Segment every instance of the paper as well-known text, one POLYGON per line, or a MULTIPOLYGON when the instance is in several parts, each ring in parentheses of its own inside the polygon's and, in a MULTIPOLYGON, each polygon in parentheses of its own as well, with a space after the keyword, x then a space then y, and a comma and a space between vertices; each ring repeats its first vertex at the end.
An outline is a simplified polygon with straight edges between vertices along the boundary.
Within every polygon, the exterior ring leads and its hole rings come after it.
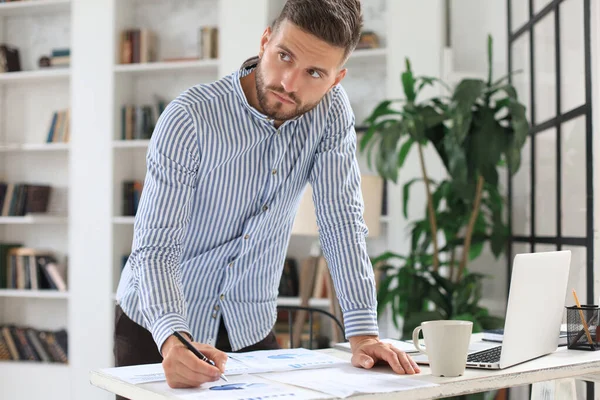
POLYGON ((309 369, 338 366, 350 363, 347 361, 319 352, 302 348, 294 349, 268 350, 241 353, 228 353, 229 358, 239 362, 248 367, 247 373, 254 373, 278 371, 286 371, 302 369, 309 369))
POLYGON ((259 374, 263 378, 277 382, 308 388, 336 397, 343 398, 359 394, 382 393, 394 392, 418 388, 438 386, 439 385, 418 379, 419 375, 413 375, 415 378, 410 378, 406 375, 399 375, 392 372, 387 372, 357 368, 350 365, 330 368, 317 371, 293 371, 282 373, 259 374))
POLYGON ((145 386, 149 390, 180 399, 185 400, 204 399, 233 400, 284 399, 308 400, 329 398, 325 394, 305 389, 301 389, 293 386, 288 386, 253 375, 237 375, 230 378, 228 383, 221 380, 214 382, 204 384, 197 388, 181 389, 173 389, 164 384, 155 383, 145 386))
MULTIPOLYGON (((299 348, 288 350, 271 350, 242 353, 227 353, 228 357, 225 370, 225 376, 229 377, 234 375, 258 373, 277 371, 287 371, 300 369, 319 368, 347 364, 347 361, 315 351, 299 348)), ((128 383, 137 384, 167 380, 161 363, 104 369, 102 372, 128 383)))
POLYGON ((120 367, 102 369, 101 372, 126 382, 133 384, 137 384, 160 381, 164 381, 166 380, 161 362, 156 364, 151 364, 120 367))
MULTIPOLYGON (((393 345, 396 348, 407 353, 418 353, 418 351, 415 347, 412 341, 407 341, 385 338, 380 341, 393 345)), ((347 351, 351 351, 350 342, 344 342, 342 343, 338 343, 334 345, 334 347, 343 350, 347 351)))

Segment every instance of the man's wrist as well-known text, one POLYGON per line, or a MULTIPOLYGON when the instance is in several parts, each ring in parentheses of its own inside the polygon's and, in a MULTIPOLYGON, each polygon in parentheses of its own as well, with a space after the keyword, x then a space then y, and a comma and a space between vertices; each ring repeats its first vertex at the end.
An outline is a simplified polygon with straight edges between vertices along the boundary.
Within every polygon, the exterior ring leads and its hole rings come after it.
POLYGON ((358 347, 363 344, 369 342, 375 342, 379 341, 379 337, 376 335, 359 335, 348 338, 352 351, 353 351, 358 347))

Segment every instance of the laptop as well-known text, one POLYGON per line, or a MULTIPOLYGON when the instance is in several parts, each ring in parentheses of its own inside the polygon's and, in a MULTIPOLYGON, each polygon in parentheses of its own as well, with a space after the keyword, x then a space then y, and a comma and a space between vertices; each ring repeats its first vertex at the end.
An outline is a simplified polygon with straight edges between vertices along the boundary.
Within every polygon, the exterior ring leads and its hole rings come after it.
MULTIPOLYGON (((502 344, 468 354, 466 367, 470 368, 502 369, 552 353, 557 349, 567 290, 571 257, 571 251, 560 251, 517 254, 514 259, 502 344)), ((418 364, 428 364, 426 355, 413 357, 418 364)))

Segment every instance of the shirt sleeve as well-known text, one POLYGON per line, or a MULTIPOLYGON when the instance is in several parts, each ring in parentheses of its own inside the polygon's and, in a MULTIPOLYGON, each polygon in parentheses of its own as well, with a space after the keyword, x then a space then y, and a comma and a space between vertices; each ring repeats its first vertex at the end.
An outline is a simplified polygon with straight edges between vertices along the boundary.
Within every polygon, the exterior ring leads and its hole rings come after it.
POLYGON ((132 268, 139 295, 140 311, 160 351, 164 342, 172 333, 172 329, 182 332, 190 333, 187 321, 187 305, 183 294, 180 261, 182 245, 190 214, 190 201, 196 186, 199 160, 200 156, 195 126, 188 112, 181 106, 171 102, 161 114, 152 136, 146 158, 146 177, 135 220, 134 235, 131 258, 133 259, 132 268))
POLYGON ((377 314, 377 304, 373 268, 368 255, 365 241, 368 231, 363 215, 364 206, 362 197, 360 172, 356 156, 356 135, 354 127, 354 116, 344 92, 338 92, 338 99, 333 101, 331 121, 318 147, 309 181, 312 188, 321 246, 330 270, 343 315, 346 334, 347 338, 360 335, 378 335, 377 314))

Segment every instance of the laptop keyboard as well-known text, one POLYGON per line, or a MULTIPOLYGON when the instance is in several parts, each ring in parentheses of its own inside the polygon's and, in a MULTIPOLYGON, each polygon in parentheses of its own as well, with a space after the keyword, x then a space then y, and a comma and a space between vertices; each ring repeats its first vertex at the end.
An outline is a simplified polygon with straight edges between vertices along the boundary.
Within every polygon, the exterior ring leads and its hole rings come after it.
POLYGON ((488 363, 496 363, 500 361, 501 350, 502 346, 497 346, 492 348, 475 353, 469 354, 467 358, 467 362, 488 363))

